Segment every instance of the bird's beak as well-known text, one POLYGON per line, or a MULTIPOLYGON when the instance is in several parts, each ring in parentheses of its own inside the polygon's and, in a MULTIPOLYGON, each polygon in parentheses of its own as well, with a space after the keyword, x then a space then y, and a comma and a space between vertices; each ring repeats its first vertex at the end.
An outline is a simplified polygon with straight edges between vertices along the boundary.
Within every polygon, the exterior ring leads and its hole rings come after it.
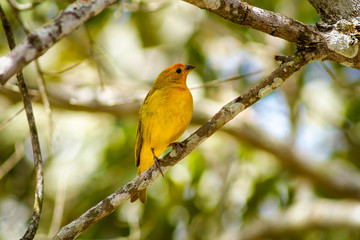
POLYGON ((186 66, 185 70, 188 71, 190 71, 196 67, 192 65, 184 65, 186 66))

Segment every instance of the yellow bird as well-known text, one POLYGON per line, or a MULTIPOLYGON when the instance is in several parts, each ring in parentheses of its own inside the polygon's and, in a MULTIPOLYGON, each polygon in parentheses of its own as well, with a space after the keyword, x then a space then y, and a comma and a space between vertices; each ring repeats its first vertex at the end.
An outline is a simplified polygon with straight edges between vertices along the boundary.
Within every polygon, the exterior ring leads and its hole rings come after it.
MULTIPOLYGON (((190 71, 194 69, 193 65, 176 64, 167 68, 159 74, 151 89, 144 100, 139 113, 139 119, 137 131, 135 151, 135 163, 138 168, 137 176, 155 164, 159 167, 158 162, 158 158, 169 145, 177 141, 185 131, 191 120, 193 113, 193 101, 192 96, 186 84, 186 78, 190 71)), ((131 203, 138 199, 145 204, 147 189, 142 189, 138 194, 131 197, 131 203)))

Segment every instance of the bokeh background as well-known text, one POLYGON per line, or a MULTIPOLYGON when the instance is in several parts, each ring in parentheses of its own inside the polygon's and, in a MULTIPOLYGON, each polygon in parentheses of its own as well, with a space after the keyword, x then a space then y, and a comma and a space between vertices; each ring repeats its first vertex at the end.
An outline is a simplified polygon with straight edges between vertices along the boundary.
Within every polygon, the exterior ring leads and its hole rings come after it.
MULTIPOLYGON (((33 62, 23 70, 32 98, 44 162, 45 198, 40 225, 36 239, 49 239, 64 225, 78 217, 88 209, 135 177, 134 148, 139 106, 159 73, 168 66, 179 62, 196 66, 187 79, 194 98, 194 117, 182 140, 189 135, 228 102, 248 89, 278 66, 273 56, 293 54, 296 50, 294 45, 280 39, 237 25, 182 1, 129 1, 125 0, 100 14, 59 42, 38 59, 39 69, 33 62), (50 107, 44 104, 40 95, 41 78, 43 78, 50 107), (215 80, 225 80, 234 76, 236 80, 210 83, 215 80)), ((279 88, 242 113, 201 145, 150 187, 146 204, 126 202, 113 213, 85 231, 78 239, 257 239, 360 239, 360 188, 357 182, 360 178, 360 71, 328 62, 315 62, 308 65, 289 79, 279 88), (347 181, 354 184, 348 188, 335 189, 333 182, 347 186, 347 181)), ((34 177, 31 146, 25 112, 13 78, 0 90, 0 240, 19 239, 26 229, 33 205, 34 177)), ((32 8, 15 12, 7 0, 1 3, 10 21, 18 43, 26 37, 18 18, 31 32, 53 18, 72 1, 45 0, 32 8)), ((313 24, 320 21, 316 12, 307 1, 287 0, 258 1, 247 1, 255 6, 283 14, 308 24, 313 24)), ((9 51, 3 29, 0 33, 0 56, 6 55, 9 51)), ((23 5, 30 1, 17 1, 23 5)))

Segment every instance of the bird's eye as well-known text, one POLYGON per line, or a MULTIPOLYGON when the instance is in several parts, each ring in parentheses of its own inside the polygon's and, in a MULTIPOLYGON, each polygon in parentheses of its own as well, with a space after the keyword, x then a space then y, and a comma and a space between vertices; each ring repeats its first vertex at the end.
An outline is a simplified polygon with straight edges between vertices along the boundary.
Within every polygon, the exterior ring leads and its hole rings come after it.
POLYGON ((178 68, 176 71, 177 73, 181 73, 182 70, 178 68))

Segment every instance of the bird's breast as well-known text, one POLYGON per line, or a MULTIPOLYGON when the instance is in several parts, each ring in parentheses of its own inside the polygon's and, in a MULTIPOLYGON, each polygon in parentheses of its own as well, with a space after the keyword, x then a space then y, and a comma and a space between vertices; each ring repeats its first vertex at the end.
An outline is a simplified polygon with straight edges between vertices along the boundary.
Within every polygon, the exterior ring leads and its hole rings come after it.
POLYGON ((144 136, 144 141, 160 152, 161 152, 171 143, 177 141, 184 132, 189 124, 191 120, 193 112, 193 100, 190 91, 186 88, 168 88, 155 91, 149 98, 145 106, 141 110, 140 114, 142 119, 142 123, 145 128, 144 136))

